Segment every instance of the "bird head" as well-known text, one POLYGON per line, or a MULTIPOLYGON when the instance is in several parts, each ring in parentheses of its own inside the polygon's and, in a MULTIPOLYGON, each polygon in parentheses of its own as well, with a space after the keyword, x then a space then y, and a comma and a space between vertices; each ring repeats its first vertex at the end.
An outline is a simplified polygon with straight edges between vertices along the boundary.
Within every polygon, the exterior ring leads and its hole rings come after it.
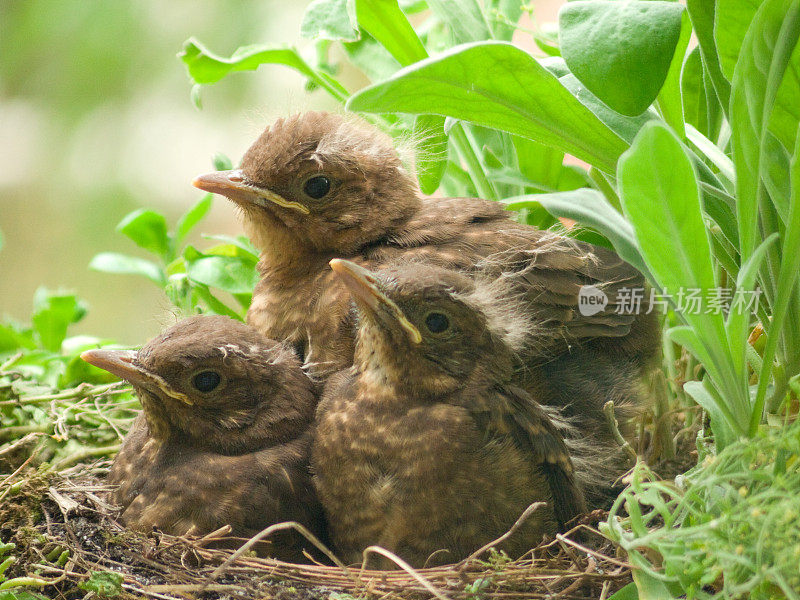
POLYGON ((293 439, 307 428, 315 407, 313 385, 302 371, 299 361, 289 348, 265 337, 242 323, 220 316, 196 316, 178 322, 137 351, 98 349, 86 351, 80 356, 86 361, 131 382, 140 400, 152 435, 160 440, 176 436, 194 445, 225 454, 239 454, 293 439))
POLYGON ((197 177, 193 183, 197 188, 226 196, 242 210, 246 229, 256 245, 263 252, 275 255, 296 251, 348 255, 362 246, 379 239, 408 218, 420 204, 415 178, 405 170, 390 137, 364 122, 324 112, 308 112, 277 121, 266 129, 245 154, 240 169, 214 172, 197 177))
POLYGON ((476 377, 490 380, 504 380, 510 376, 514 367, 515 344, 521 339, 518 329, 529 327, 524 314, 513 309, 515 302, 497 287, 440 267, 409 263, 372 272, 350 261, 335 259, 329 264, 350 291, 357 307, 359 328, 356 342, 355 365, 362 372, 377 377, 376 381, 413 391, 416 396, 437 396, 455 391, 476 377))

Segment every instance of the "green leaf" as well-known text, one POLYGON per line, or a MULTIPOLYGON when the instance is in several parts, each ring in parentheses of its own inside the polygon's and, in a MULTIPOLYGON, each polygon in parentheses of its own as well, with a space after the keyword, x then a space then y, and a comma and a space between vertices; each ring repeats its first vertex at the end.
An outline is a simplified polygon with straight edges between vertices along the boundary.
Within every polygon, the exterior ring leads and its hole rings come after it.
POLYGON ((679 312, 684 320, 694 328, 704 358, 711 361, 705 368, 714 371, 714 384, 732 396, 727 399, 735 416, 734 425, 742 429, 744 416, 749 413, 749 401, 742 386, 746 383, 744 345, 738 353, 731 354, 722 313, 706 310, 716 284, 709 239, 701 209, 699 187, 691 160, 674 133, 663 124, 653 122, 645 125, 629 151, 620 160, 618 178, 624 212, 632 223, 644 259, 659 286, 674 297, 682 291, 686 294, 698 289, 699 305, 679 312))
POLYGON ((644 126, 631 148, 620 160, 618 177, 623 207, 632 224, 645 259, 661 287, 673 290, 684 288, 712 289, 716 286, 708 237, 701 211, 698 183, 690 160, 673 133, 662 124, 651 122, 644 126))
POLYGON ((59 291, 54 292, 42 287, 36 290, 33 301, 34 305, 31 321, 40 346, 53 352, 58 352, 61 347, 61 343, 65 339, 68 326, 82 319, 87 312, 86 307, 74 294, 59 291))
POLYGON ((575 76, 570 73, 559 78, 559 80, 572 94, 610 129, 628 143, 632 142, 638 132, 645 123, 658 117, 653 111, 649 110, 637 116, 632 117, 623 115, 610 108, 592 93, 575 76))
POLYGON ((166 258, 170 250, 165 216, 150 209, 140 209, 126 215, 115 230, 126 235, 140 247, 161 257, 166 258))
POLYGON ((229 157, 224 154, 220 152, 216 152, 212 158, 212 165, 215 170, 229 170, 233 169, 232 161, 229 157))
POLYGON ((0 353, 16 351, 22 349, 32 349, 36 347, 32 330, 19 331, 13 326, 0 323, 0 353))
POLYGON ((342 100, 349 94, 339 83, 329 76, 312 68, 299 54, 296 49, 284 47, 253 45, 238 48, 230 58, 221 57, 212 53, 193 37, 184 43, 183 49, 178 55, 185 65, 190 76, 195 83, 205 84, 216 83, 232 72, 255 70, 263 64, 279 64, 292 68, 326 90, 337 99, 342 100))
POLYGON ((360 41, 349 43, 342 43, 342 47, 351 63, 363 72, 370 81, 375 81, 386 78, 399 69, 400 65, 394 57, 380 44, 365 32, 360 41))
POLYGON ((426 194, 433 194, 437 189, 447 167, 448 155, 448 138, 444 131, 444 118, 436 115, 419 115, 414 121, 414 138, 419 140, 416 150, 416 168, 421 190, 426 194))
MULTIPOLYGON (((684 384, 684 389, 688 395, 709 414, 717 446, 720 450, 736 440, 735 439, 744 432, 732 430, 729 424, 736 421, 731 413, 726 414, 727 409, 724 404, 717 401, 700 381, 689 381, 684 384)), ((675 341, 685 346, 691 350, 691 345, 687 343, 687 339, 678 333, 679 327, 674 330, 670 330, 670 337, 675 341)), ((681 328, 681 333, 687 333, 681 328)))
POLYGON ((122 594, 122 583, 124 579, 122 574, 110 571, 92 571, 88 580, 79 583, 78 587, 83 590, 96 593, 102 598, 112 598, 122 594))
POLYGON ((552 190, 558 190, 562 177, 562 166, 564 153, 558 150, 519 136, 512 136, 512 142, 516 154, 518 170, 523 176, 539 185, 552 190))
POLYGON ((722 72, 728 80, 732 80, 734 69, 740 54, 743 50, 743 42, 747 31, 762 0, 725 0, 716 2, 714 17, 714 36, 722 72))
POLYGON ((347 105, 348 110, 368 112, 403 112, 415 114, 438 114, 474 122, 480 125, 513 133, 560 149, 609 172, 613 171, 618 157, 628 145, 600 121, 531 56, 515 46, 502 42, 484 42, 460 46, 401 70, 386 81, 367 87, 351 97, 347 105))
POLYGON ((657 105, 664 119, 678 135, 682 140, 685 136, 683 106, 681 91, 681 73, 692 31, 688 13, 684 10, 681 14, 681 25, 680 36, 665 79, 657 98, 657 105))
POLYGON ((432 12, 443 22, 447 25, 452 35, 455 44, 480 41, 491 39, 492 35, 489 25, 477 0, 428 0, 428 4, 432 12))
MULTIPOLYGON (((250 256, 253 262, 257 262, 259 253, 257 249, 253 246, 249 239, 245 235, 231 236, 218 234, 216 235, 203 235, 202 237, 205 239, 213 240, 236 246, 250 256)), ((188 260, 190 260, 197 257, 193 257, 188 260)))
POLYGON ((769 122, 769 131, 780 140, 786 150, 791 154, 797 134, 797 125, 800 120, 800 74, 800 44, 796 44, 790 58, 776 95, 775 104, 769 122))
POLYGON ((656 98, 667 76, 676 47, 680 38, 683 7, 679 3, 656 0, 648 1, 615 2, 600 0, 570 2, 563 6, 559 13, 560 41, 561 53, 573 74, 607 105, 618 112, 631 116, 638 115, 645 111, 656 98))
POLYGON ((212 207, 213 199, 213 195, 209 193, 205 195, 197 202, 181 217, 177 223, 175 233, 176 244, 180 244, 191 231, 207 214, 212 207))
POLYGON ((338 41, 354 41, 359 39, 359 35, 355 17, 354 0, 313 0, 307 6, 301 22, 300 35, 305 38, 338 41))
POLYGON ((251 260, 236 257, 204 256, 187 264, 187 274, 191 280, 235 294, 252 293, 253 289, 258 281, 258 275, 251 260))
POLYGON ((637 568, 632 569, 632 575, 638 591, 636 598, 639 600, 674 600, 677 598, 672 595, 666 585, 661 581, 643 569, 637 568))
POLYGON ((800 0, 766 0, 758 10, 742 42, 741 56, 735 68, 732 81, 730 114, 731 118, 733 155, 737 171, 736 191, 741 255, 745 261, 752 253, 756 244, 757 220, 752 217, 757 213, 765 151, 767 122, 765 117, 770 114, 778 92, 779 85, 800 35, 800 0))
POLYGON ((398 5, 397 0, 356 0, 356 14, 359 26, 365 30, 387 50, 400 64, 405 66, 426 58, 428 54, 419 38, 398 5))
POLYGON ((786 227, 782 240, 782 259, 777 281, 777 287, 773 307, 772 319, 767 331, 767 341, 762 355, 764 359, 760 376, 753 410, 748 431, 753 435, 761 422, 767 387, 769 381, 774 356, 787 315, 793 303, 797 304, 797 297, 794 293, 800 268, 800 135, 798 137, 790 165, 791 196, 789 204, 789 214, 786 221, 786 227))
POLYGON ((243 315, 240 314, 226 305, 221 301, 204 285, 197 285, 193 288, 195 292, 205 303, 210 311, 214 314, 223 315, 240 321, 244 321, 243 315))
POLYGON ((98 254, 90 261, 89 268, 93 270, 110 273, 138 275, 146 277, 162 288, 166 283, 166 278, 164 273, 161 268, 151 261, 139 258, 116 253, 107 252, 98 254))
POLYGON ((725 78, 721 70, 719 58, 714 38, 715 2, 708 0, 686 0, 687 7, 694 31, 697 37, 704 67, 711 81, 717 97, 722 107, 727 110, 730 93, 730 84, 725 78))
POLYGON ((510 41, 516 29, 511 23, 517 24, 523 12, 523 0, 488 0, 485 5, 486 6, 485 13, 494 33, 493 35, 494 39, 510 41))
POLYGON ((636 583, 629 583, 609 597, 608 596, 608 600, 639 600, 639 596, 636 587, 636 583))
POLYGON ((1 251, 4 245, 4 237, 1 229, 0 232, 0 249, 1 251))
POLYGON ((718 129, 718 112, 720 108, 713 89, 708 89, 706 82, 699 45, 691 51, 685 60, 681 74, 681 90, 685 122, 695 128, 707 138, 715 140, 718 129))
POLYGON ((572 191, 546 194, 539 194, 508 199, 504 201, 508 210, 518 210, 524 208, 532 208, 539 203, 553 216, 573 219, 581 225, 595 229, 607 238, 621 257, 643 273, 648 273, 636 241, 633 229, 620 213, 614 209, 600 192, 587 188, 572 191))

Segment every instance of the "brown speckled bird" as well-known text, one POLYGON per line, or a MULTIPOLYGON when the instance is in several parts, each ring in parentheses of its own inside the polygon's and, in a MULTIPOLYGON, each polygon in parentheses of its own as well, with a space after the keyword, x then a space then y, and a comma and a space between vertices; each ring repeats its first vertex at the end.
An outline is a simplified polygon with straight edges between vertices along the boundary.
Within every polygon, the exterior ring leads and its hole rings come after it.
POLYGON ((506 532, 532 502, 546 502, 501 547, 516 558, 585 509, 583 498, 561 430, 570 428, 553 409, 545 409, 511 382, 520 327, 510 327, 509 318, 516 318, 524 328, 527 318, 500 310, 470 278, 440 268, 418 265, 393 270, 378 276, 349 261, 332 260, 331 267, 351 291, 358 308, 358 328, 354 366, 330 378, 317 411, 317 426, 312 456, 315 486, 328 516, 334 546, 346 561, 359 562, 363 548, 373 544, 389 549, 414 566, 457 561, 506 532))
POLYGON ((358 120, 328 113, 311 112, 279 120, 265 130, 245 154, 240 169, 206 174, 193 181, 196 187, 226 196, 241 208, 245 229, 261 252, 260 277, 248 315, 248 322, 270 337, 290 341, 304 358, 308 372, 322 377, 352 364, 354 332, 346 289, 327 266, 332 258, 345 258, 370 269, 400 261, 424 262, 463 272, 480 271, 484 276, 515 280, 518 294, 526 298, 526 311, 538 325, 519 352, 529 369, 519 371, 515 383, 538 394, 542 379, 548 383, 540 401, 563 408, 585 435, 602 438, 609 448, 615 446, 601 409, 606 402, 613 399, 623 426, 641 402, 641 373, 653 363, 661 345, 655 313, 646 315, 646 301, 639 315, 625 314, 623 290, 645 287, 643 276, 611 251, 513 221, 500 203, 468 198, 431 198, 421 195, 414 176, 405 169, 388 135, 358 120), (596 314, 584 315, 578 309, 579 291, 584 284, 598 287, 608 296, 608 304, 596 314))
MULTIPOLYGON (((107 481, 118 486, 112 498, 123 510, 121 520, 131 528, 149 532, 153 527, 172 535, 205 535, 227 524, 232 527, 231 536, 248 539, 272 523, 298 521, 320 536, 324 530, 322 512, 314 493, 308 464, 311 439, 309 430, 316 404, 315 385, 308 379, 292 349, 262 336, 250 327, 226 317, 200 316, 182 320, 149 342, 139 352, 102 349, 86 351, 81 358, 132 383, 144 410, 135 422, 111 468, 107 481)), ((280 558, 298 560, 302 555, 300 538, 293 533, 280 533, 259 551, 280 558)))

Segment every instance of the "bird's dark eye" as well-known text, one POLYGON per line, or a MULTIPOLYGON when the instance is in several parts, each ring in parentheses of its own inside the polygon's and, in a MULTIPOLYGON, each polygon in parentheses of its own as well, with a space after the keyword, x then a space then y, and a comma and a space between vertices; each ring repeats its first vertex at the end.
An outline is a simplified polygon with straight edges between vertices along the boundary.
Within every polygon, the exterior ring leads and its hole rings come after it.
POLYGON ((450 324, 447 316, 439 312, 430 312, 425 319, 426 328, 433 333, 440 333, 446 331, 449 327, 450 324))
POLYGON ((315 176, 306 181, 304 185, 303 190, 308 196, 314 199, 319 199, 325 196, 330 191, 331 183, 329 179, 324 176, 315 176))
POLYGON ((212 391, 217 388, 221 381, 220 375, 214 371, 202 371, 193 377, 192 384, 198 391, 206 393, 212 391))

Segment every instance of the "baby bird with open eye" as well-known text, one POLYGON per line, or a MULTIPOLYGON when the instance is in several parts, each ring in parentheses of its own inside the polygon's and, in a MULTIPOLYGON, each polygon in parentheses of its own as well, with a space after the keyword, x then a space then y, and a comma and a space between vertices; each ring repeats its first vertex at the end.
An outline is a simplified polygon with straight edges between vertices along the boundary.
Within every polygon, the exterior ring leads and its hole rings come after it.
POLYGON ((553 534, 586 508, 562 434, 570 427, 554 409, 541 407, 528 393, 512 384, 515 345, 521 341, 517 325, 525 322, 525 316, 506 313, 466 276, 437 267, 413 264, 373 273, 349 261, 334 259, 330 265, 356 301, 358 320, 354 366, 329 378, 318 411, 312 461, 315 485, 329 520, 333 543, 343 559, 359 563, 362 550, 371 544, 387 548, 416 567, 459 560, 505 533, 532 502, 545 502, 501 547, 515 558, 538 544, 544 534, 553 534))
MULTIPOLYGON (((123 509, 121 520, 131 528, 146 531, 156 528, 173 535, 203 535, 230 524, 232 537, 249 538, 272 523, 298 521, 320 537, 324 533, 324 519, 312 487, 308 463, 311 439, 309 429, 316 404, 315 386, 302 371, 300 363, 290 347, 269 339, 243 324, 222 316, 198 316, 179 321, 137 352, 104 349, 88 350, 81 358, 132 383, 143 407, 110 470, 108 481, 119 486, 112 498, 123 509)), ((259 548, 261 552, 283 559, 300 560, 304 542, 295 532, 281 532, 259 548)))
POLYGON ((402 261, 437 265, 457 272, 516 282, 516 292, 526 300, 520 306, 537 327, 517 353, 526 368, 517 370, 513 383, 533 394, 540 403, 560 408, 585 438, 596 438, 603 444, 607 476, 599 476, 586 492, 601 502, 609 503, 617 494, 611 483, 629 468, 627 457, 621 455, 602 407, 613 400, 623 435, 633 434, 628 424, 647 403, 641 379, 653 368, 661 349, 657 314, 648 310, 644 276, 612 251, 514 221, 501 203, 472 198, 443 198, 422 196, 413 174, 404 167, 390 137, 365 122, 334 114, 311 112, 280 119, 266 129, 245 154, 240 169, 204 174, 193 182, 198 188, 226 196, 240 209, 245 229, 260 252, 259 279, 248 314, 248 323, 267 336, 291 343, 304 358, 306 372, 320 379, 352 365, 355 339, 348 290, 327 266, 332 258, 346 259, 373 270, 402 261), (581 302, 587 287, 608 300, 586 312, 581 302), (632 300, 638 292, 646 298, 637 306, 632 300))

